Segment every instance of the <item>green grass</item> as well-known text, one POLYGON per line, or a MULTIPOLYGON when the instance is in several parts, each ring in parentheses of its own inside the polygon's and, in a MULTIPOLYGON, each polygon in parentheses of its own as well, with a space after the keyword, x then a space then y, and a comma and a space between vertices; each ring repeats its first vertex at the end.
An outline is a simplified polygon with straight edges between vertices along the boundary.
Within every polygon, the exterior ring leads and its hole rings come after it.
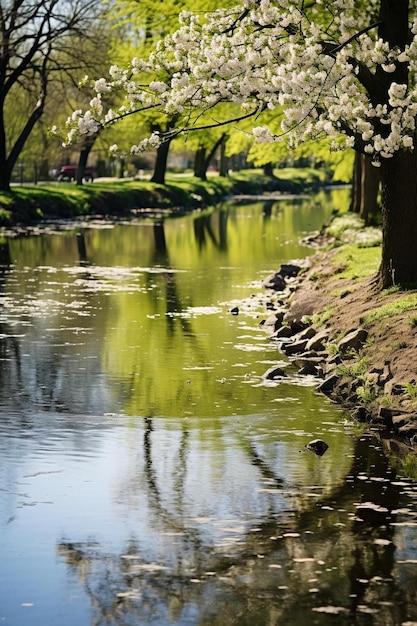
POLYGON ((407 392, 412 399, 417 399, 417 384, 414 382, 407 382, 405 386, 407 392))
POLYGON ((350 363, 346 364, 346 363, 339 364, 336 369, 337 373, 340 375, 344 375, 363 380, 365 380, 365 375, 369 372, 370 362, 369 357, 365 357, 350 363))
POLYGON ((379 247, 362 247, 352 244, 347 244, 338 250, 333 258, 333 264, 336 266, 342 266, 344 269, 337 274, 337 279, 358 280, 375 275, 380 264, 381 254, 379 247))
POLYGON ((156 208, 169 211, 173 208, 191 209, 197 206, 211 206, 223 198, 235 194, 257 195, 267 191, 285 191, 298 193, 310 188, 314 182, 325 183, 325 174, 317 170, 288 168, 288 170, 275 170, 276 178, 266 177, 261 170, 243 170, 226 177, 211 174, 205 182, 189 174, 182 175, 168 174, 165 185, 159 185, 146 180, 115 180, 107 182, 96 181, 92 184, 78 186, 73 183, 52 183, 44 185, 32 185, 14 186, 9 193, 0 193, 0 224, 38 220, 44 217, 69 217, 90 214, 110 214, 125 213, 133 209, 148 208, 156 208))
POLYGON ((409 478, 413 480, 417 480, 417 455, 411 453, 400 460, 400 465, 398 469, 399 473, 403 476, 409 478))
POLYGON ((417 307, 417 293, 414 292, 399 298, 396 301, 388 303, 379 307, 372 309, 361 318, 361 323, 370 324, 377 322, 385 318, 389 318, 394 316, 399 315, 411 310, 415 310, 417 307))
POLYGON ((339 245, 342 243, 351 243, 355 244, 359 247, 368 247, 379 246, 382 240, 381 229, 374 227, 365 227, 362 219, 355 213, 348 212, 334 218, 331 223, 326 228, 326 232, 329 236, 334 237, 339 245))
POLYGON ((329 306, 324 308, 321 312, 322 313, 315 314, 313 315, 312 322, 314 326, 319 326, 317 327, 324 325, 327 321, 331 319, 335 313, 335 309, 331 305, 329 306))

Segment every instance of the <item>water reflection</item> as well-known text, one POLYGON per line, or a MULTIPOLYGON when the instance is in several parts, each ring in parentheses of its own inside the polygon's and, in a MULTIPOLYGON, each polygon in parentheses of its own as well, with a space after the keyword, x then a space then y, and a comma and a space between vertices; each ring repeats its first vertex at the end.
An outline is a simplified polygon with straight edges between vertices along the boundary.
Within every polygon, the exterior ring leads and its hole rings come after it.
POLYGON ((399 624, 415 621, 417 492, 413 483, 397 480, 383 455, 377 438, 354 436, 338 410, 311 389, 268 340, 259 324, 271 303, 260 282, 282 262, 306 255, 308 250, 298 242, 304 233, 320 228, 334 209, 335 196, 322 195, 297 202, 256 202, 154 223, 81 225, 75 230, 7 241, 0 251, 0 520, 3 542, 0 563, 0 584, 6 601, 0 609, 0 619, 6 623, 27 625, 217 624, 221 625, 310 624, 399 624), (280 382, 265 381, 263 373, 278 362, 290 375, 280 382), (306 442, 322 437, 330 446, 322 458, 305 449, 306 442), (238 304, 238 317, 229 313, 238 304))
MULTIPOLYGON (((270 203, 270 216, 265 223, 262 203, 233 207, 170 221, 113 227, 83 229, 54 236, 48 235, 9 241, 7 247, 11 269, 7 271, 7 297, 2 298, 1 321, 6 324, 4 336, 20 338, 16 347, 25 356, 23 369, 19 359, 5 374, 15 378, 7 383, 23 398, 47 408, 51 398, 53 410, 106 411, 122 411, 134 414, 150 414, 197 413, 222 415, 229 411, 236 395, 230 386, 240 381, 242 401, 234 412, 242 411, 247 402, 255 406, 258 401, 246 386, 263 374, 264 364, 254 367, 236 351, 252 351, 256 325, 247 330, 244 315, 254 319, 265 308, 247 296, 259 289, 253 279, 277 268, 277 247, 283 260, 304 255, 307 249, 299 244, 299 221, 305 220, 311 228, 324 222, 333 206, 329 195, 318 209, 315 201, 270 203), (241 317, 231 322, 228 311, 235 300, 240 302, 241 317), (241 328, 242 342, 236 342, 236 325, 241 328), (222 342, 217 341, 221 327, 222 342), (218 381, 226 381, 221 388, 218 381)), ((17 350, 9 354, 9 364, 17 350)))
POLYGON ((304 624, 307 616, 311 624, 331 624, 336 617, 340 624, 400 624, 406 619, 416 619, 415 571, 395 563, 395 540, 400 543, 403 538, 403 519, 411 511, 406 506, 417 494, 414 485, 395 480, 376 440, 366 436, 357 440, 351 468, 345 480, 334 486, 325 497, 312 486, 300 497, 304 502, 294 506, 299 494, 294 494, 292 506, 288 502, 288 484, 250 447, 251 463, 259 470, 258 482, 265 487, 257 489, 271 505, 260 514, 256 509, 231 518, 220 518, 212 515, 188 517, 184 466, 188 435, 185 430, 178 443, 176 498, 170 504, 163 476, 158 477, 153 461, 152 440, 154 433, 151 420, 146 420, 144 431, 144 470, 150 511, 159 530, 160 543, 149 545, 149 537, 131 536, 120 553, 104 553, 101 544, 61 542, 57 547, 58 553, 79 576, 96 609, 97 623, 138 623, 179 624, 304 624))

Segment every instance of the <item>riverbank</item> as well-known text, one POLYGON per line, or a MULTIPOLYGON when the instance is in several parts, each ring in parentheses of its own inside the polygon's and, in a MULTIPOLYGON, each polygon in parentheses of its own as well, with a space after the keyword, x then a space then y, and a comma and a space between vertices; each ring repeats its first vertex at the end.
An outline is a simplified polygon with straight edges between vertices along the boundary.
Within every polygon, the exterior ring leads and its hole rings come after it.
POLYGON ((277 310, 265 323, 272 341, 277 341, 281 351, 287 354, 302 374, 316 376, 319 390, 346 409, 360 422, 380 433, 390 451, 413 452, 417 445, 417 318, 417 291, 402 291, 397 286, 379 293, 373 281, 379 264, 379 229, 363 229, 357 216, 345 215, 335 220, 319 237, 311 238, 308 243, 319 248, 295 277, 286 277, 285 286, 289 297, 283 301, 277 290, 277 310))
POLYGON ((178 214, 213 205, 230 196, 251 196, 268 193, 292 193, 297 194, 310 191, 329 182, 328 173, 310 168, 287 168, 283 170, 277 170, 274 177, 265 176, 261 170, 242 170, 224 178, 214 174, 204 181, 189 175, 169 175, 165 185, 153 183, 146 179, 141 180, 97 179, 94 183, 77 186, 73 183, 52 183, 33 185, 13 186, 9 193, 0 193, 0 226, 5 227, 23 226, 44 221, 78 217, 97 216, 127 217, 132 216, 158 217, 178 214))

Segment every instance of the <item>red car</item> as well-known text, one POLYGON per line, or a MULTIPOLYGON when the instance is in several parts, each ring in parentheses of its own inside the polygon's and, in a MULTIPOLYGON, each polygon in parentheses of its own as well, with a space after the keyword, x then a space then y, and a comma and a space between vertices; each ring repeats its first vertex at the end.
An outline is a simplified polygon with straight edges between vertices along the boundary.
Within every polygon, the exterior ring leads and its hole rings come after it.
MULTIPOLYGON (((58 181, 70 181, 75 180, 76 176, 77 166, 73 165, 66 165, 61 167, 59 172, 56 177, 58 181)), ((90 167, 86 167, 84 173, 83 179, 87 182, 93 182, 94 176, 94 170, 90 167)))

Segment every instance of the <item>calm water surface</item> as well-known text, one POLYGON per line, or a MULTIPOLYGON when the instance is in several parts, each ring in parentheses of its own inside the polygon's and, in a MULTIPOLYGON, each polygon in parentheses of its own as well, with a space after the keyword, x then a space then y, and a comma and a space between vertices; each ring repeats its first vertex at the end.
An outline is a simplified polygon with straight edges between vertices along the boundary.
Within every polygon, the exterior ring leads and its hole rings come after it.
POLYGON ((104 224, 6 241, 1 247, 0 290, 0 552, 0 622, 10 626, 241 625, 404 625, 417 624, 417 484, 397 478, 383 455, 380 443, 370 435, 358 435, 337 408, 315 392, 311 380, 299 377, 259 327, 268 299, 261 286, 262 279, 285 262, 312 252, 298 242, 303 235, 321 227, 335 207, 346 203, 346 191, 303 200, 236 205, 155 224, 104 224), (265 383, 262 374, 275 363, 288 369, 288 382, 265 383), (331 447, 320 459, 303 446, 314 437, 324 437, 331 447), (239 316, 229 313, 237 304, 239 316))

